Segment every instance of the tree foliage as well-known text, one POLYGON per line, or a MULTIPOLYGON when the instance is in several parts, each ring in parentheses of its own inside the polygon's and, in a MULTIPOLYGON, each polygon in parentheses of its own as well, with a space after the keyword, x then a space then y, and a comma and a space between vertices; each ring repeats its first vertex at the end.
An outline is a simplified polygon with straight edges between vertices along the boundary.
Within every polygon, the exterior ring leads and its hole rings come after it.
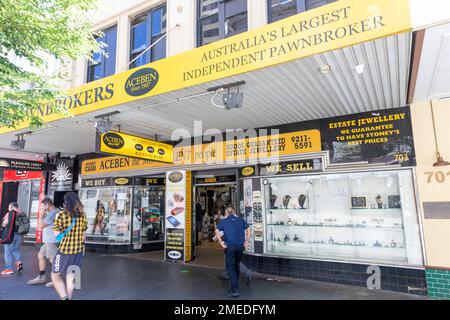
MULTIPOLYGON (((38 107, 44 102, 52 101, 63 95, 60 84, 67 77, 61 69, 49 75, 49 57, 55 57, 62 65, 71 60, 82 57, 90 57, 91 52, 102 50, 95 39, 97 35, 93 30, 91 15, 96 6, 96 0, 0 0, 0 127, 13 127, 24 121, 29 121, 32 127, 42 125, 42 120, 36 116, 38 107)), ((64 112, 64 110, 59 110, 54 106, 56 112, 64 112)))

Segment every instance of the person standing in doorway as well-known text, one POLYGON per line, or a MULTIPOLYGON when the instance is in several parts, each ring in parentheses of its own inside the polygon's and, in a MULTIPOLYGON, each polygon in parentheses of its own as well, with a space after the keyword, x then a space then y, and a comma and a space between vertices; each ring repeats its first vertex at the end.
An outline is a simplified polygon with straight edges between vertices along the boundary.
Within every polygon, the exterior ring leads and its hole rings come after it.
POLYGON ((54 224, 53 230, 56 237, 60 242, 58 251, 53 261, 51 278, 56 291, 62 300, 71 300, 73 295, 75 276, 72 272, 67 272, 69 267, 76 266, 81 270, 85 247, 85 235, 88 225, 86 215, 77 194, 73 192, 69 192, 64 197, 64 210, 57 214, 54 224), (62 277, 65 276, 66 284, 62 277))
POLYGON ((15 263, 16 271, 19 272, 23 270, 23 265, 20 250, 20 246, 22 242, 23 236, 17 233, 19 227, 16 223, 16 219, 20 212, 18 205, 15 201, 9 204, 8 213, 4 216, 1 224, 3 232, 2 233, 2 239, 7 241, 4 245, 4 249, 5 269, 1 273, 1 275, 10 275, 14 274, 13 263, 15 263))
POLYGON ((195 207, 195 220, 196 226, 195 224, 196 234, 196 245, 201 245, 202 233, 202 225, 203 213, 203 209, 201 204, 198 198, 197 199, 195 207))
POLYGON ((55 235, 53 233, 52 229, 54 225, 54 222, 56 215, 59 211, 55 206, 53 202, 50 198, 46 198, 41 202, 40 213, 38 223, 40 225, 42 232, 42 241, 43 243, 40 249, 38 254, 39 270, 39 275, 35 278, 26 282, 30 285, 44 284, 48 287, 52 286, 52 282, 47 283, 47 279, 45 275, 46 267, 47 263, 47 259, 52 263, 55 256, 58 250, 58 247, 55 235))
POLYGON ((221 246, 225 248, 226 266, 230 280, 230 289, 228 295, 234 297, 239 297, 239 288, 240 264, 244 249, 248 247, 250 236, 250 231, 249 226, 245 220, 235 215, 235 209, 231 206, 227 206, 225 210, 225 219, 222 220, 215 231, 217 239, 219 239, 221 246), (223 233, 223 239, 222 241, 221 230, 223 233))

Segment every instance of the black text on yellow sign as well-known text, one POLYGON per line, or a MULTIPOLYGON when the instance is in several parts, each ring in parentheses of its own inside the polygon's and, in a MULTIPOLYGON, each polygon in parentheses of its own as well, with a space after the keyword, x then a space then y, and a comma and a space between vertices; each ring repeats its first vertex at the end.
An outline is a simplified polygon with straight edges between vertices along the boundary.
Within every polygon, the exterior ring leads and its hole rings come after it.
POLYGON ((119 132, 110 131, 97 137, 96 151, 98 152, 110 154, 120 155, 148 160, 169 163, 173 163, 173 145, 167 144, 144 138, 126 134, 119 132))

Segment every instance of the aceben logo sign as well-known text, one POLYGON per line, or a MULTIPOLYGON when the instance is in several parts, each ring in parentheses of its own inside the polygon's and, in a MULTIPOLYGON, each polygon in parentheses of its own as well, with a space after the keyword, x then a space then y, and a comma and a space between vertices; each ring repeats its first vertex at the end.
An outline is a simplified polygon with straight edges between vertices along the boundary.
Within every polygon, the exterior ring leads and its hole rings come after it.
POLYGON ((142 68, 131 75, 127 80, 125 84, 125 90, 128 95, 133 96, 140 96, 145 94, 151 91, 157 84, 159 80, 159 74, 155 69, 151 68, 142 68))

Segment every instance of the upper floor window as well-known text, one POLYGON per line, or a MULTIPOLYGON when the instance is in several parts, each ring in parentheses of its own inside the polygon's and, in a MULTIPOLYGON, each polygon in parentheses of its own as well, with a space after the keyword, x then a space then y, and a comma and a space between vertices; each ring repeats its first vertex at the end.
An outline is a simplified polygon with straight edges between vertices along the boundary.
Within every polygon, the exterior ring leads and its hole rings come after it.
POLYGON ((167 27, 166 17, 167 17, 166 5, 159 7, 151 10, 134 18, 131 25, 131 44, 130 61, 132 61, 129 68, 133 68, 144 65, 148 63, 162 59, 166 57, 166 38, 162 39, 154 46, 149 50, 142 54, 145 50, 163 36, 165 35, 167 27), (134 61, 133 61, 137 57, 139 57, 134 61))
POLYGON ((248 30, 247 0, 198 0, 198 46, 200 46, 244 32, 248 30))
POLYGON ((93 61, 88 63, 87 78, 87 82, 95 81, 100 79, 114 74, 116 65, 116 55, 117 33, 117 26, 114 26, 107 29, 103 30, 103 35, 97 38, 97 41, 106 44, 105 49, 105 56, 97 52, 93 52, 93 61))
POLYGON ((298 13, 313 9, 336 1, 338 0, 268 0, 269 16, 269 23, 277 21, 293 15, 298 13))

